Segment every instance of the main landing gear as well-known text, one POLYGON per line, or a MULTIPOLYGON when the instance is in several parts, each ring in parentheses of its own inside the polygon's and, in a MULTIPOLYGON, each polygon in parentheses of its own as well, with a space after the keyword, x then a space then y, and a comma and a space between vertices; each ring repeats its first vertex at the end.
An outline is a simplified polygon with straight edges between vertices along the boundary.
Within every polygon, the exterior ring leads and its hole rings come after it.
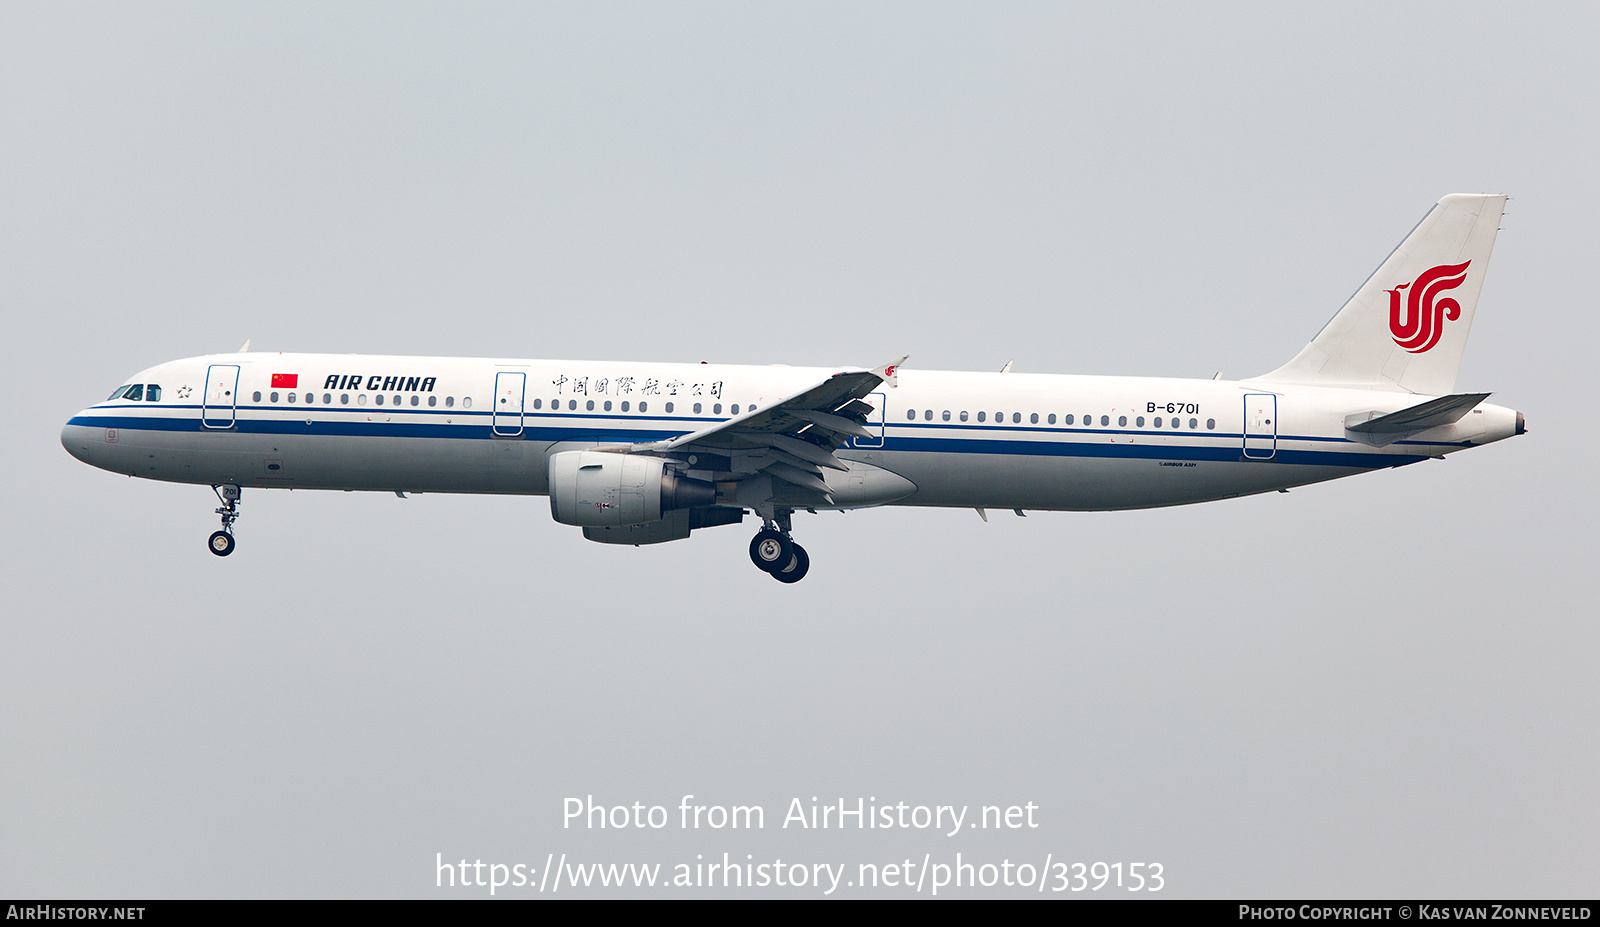
POLYGON ((222 529, 213 533, 208 540, 208 549, 216 556, 225 557, 232 553, 236 544, 233 534, 233 524, 239 517, 239 511, 241 491, 239 486, 231 484, 213 485, 214 491, 223 505, 215 510, 221 517, 222 529))
POLYGON ((754 537, 749 548, 751 560, 758 568, 768 573, 781 582, 794 584, 805 576, 809 568, 809 558, 805 550, 789 537, 788 512, 780 512, 777 524, 770 522, 754 537))

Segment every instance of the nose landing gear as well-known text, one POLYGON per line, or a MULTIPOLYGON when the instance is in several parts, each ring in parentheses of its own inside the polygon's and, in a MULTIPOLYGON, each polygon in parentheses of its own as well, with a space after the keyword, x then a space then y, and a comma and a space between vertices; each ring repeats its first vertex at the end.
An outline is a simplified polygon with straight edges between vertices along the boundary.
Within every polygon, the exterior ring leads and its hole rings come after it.
POLYGON ((212 486, 214 491, 223 505, 214 511, 221 516, 222 529, 213 533, 208 540, 208 548, 214 555, 224 557, 232 553, 236 544, 233 534, 233 524, 239 517, 241 490, 239 486, 232 484, 212 486))
POLYGON ((789 512, 783 510, 777 514, 777 522, 768 521, 766 525, 752 540, 749 550, 752 562, 760 569, 784 583, 796 583, 805 576, 809 568, 809 558, 805 550, 789 537, 789 512))

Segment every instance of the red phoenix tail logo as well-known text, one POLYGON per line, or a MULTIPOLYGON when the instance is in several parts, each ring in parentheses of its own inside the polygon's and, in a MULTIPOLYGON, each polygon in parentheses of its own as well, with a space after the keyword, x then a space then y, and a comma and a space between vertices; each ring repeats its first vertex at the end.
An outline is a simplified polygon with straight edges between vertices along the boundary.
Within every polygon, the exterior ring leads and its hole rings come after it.
POLYGON ((1460 286, 1465 279, 1470 261, 1455 265, 1438 265, 1424 272, 1412 282, 1386 291, 1390 298, 1390 328, 1396 344, 1412 353, 1423 353, 1434 347, 1441 338, 1445 319, 1453 321, 1459 318, 1461 310, 1459 302, 1452 298, 1438 299, 1440 293, 1460 286), (1409 287, 1410 291, 1403 305, 1401 291, 1409 287))

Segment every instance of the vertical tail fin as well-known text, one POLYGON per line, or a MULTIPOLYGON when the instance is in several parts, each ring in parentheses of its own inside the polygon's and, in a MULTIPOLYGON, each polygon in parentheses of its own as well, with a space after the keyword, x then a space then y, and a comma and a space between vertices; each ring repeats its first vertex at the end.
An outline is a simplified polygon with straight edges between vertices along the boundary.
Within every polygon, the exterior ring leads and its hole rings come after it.
POLYGON ((1452 394, 1490 256, 1506 200, 1506 196, 1454 194, 1443 197, 1323 329, 1291 362, 1257 379, 1271 382, 1400 390, 1432 395, 1452 394))

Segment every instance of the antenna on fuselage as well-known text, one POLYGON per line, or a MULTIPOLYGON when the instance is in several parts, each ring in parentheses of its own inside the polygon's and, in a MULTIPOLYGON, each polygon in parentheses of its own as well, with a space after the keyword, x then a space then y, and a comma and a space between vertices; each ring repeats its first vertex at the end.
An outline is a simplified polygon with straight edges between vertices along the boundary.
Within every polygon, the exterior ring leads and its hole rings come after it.
POLYGON ((1000 373, 1009 373, 1013 364, 1014 360, 1008 360, 1005 365, 1001 368, 1000 373))
POLYGON ((235 353, 248 353, 251 345, 251 339, 247 338, 246 340, 235 353))

